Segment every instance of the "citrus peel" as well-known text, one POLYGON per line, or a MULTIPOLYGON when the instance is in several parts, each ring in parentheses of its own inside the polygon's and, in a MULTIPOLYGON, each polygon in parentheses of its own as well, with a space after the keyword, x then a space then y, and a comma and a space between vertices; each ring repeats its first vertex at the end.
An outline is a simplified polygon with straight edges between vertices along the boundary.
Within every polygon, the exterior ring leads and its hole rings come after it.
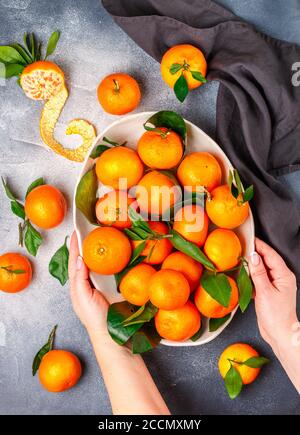
POLYGON ((59 92, 48 100, 45 104, 42 111, 40 121, 40 131, 42 139, 53 151, 70 160, 80 162, 84 160, 86 154, 96 137, 95 127, 87 121, 80 119, 75 119, 70 122, 67 127, 66 131, 66 135, 77 134, 82 137, 83 141, 81 145, 75 149, 67 149, 54 138, 54 130, 59 117, 68 97, 68 90, 64 84, 59 92))

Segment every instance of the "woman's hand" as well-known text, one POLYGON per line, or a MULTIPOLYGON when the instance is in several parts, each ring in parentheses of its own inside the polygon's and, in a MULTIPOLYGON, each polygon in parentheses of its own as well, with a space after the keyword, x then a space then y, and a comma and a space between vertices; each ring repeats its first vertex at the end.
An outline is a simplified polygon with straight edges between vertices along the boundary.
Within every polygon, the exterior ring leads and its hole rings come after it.
POLYGON ((86 328, 89 334, 108 337, 107 325, 106 321, 108 308, 109 304, 100 291, 97 290, 91 287, 89 280, 89 272, 79 252, 78 242, 76 232, 73 232, 70 243, 69 264, 70 294, 74 310, 78 317, 86 328))
POLYGON ((287 266, 284 261, 276 251, 268 245, 259 239, 256 239, 256 251, 250 255, 249 262, 249 267, 251 276, 254 283, 256 293, 255 298, 255 305, 259 329, 264 340, 270 344, 276 354, 279 346, 283 344, 291 344, 293 329, 298 321, 296 311, 296 295, 297 289, 295 276, 287 266))

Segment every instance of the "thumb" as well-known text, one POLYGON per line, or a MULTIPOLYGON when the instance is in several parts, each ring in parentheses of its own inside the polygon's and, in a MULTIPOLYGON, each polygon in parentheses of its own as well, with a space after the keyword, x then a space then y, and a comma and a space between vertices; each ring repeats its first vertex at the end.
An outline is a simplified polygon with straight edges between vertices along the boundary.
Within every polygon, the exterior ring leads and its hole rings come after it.
POLYGON ((74 294, 79 293, 88 294, 92 293, 92 289, 89 280, 89 273, 88 269, 83 260, 81 256, 78 256, 76 262, 76 272, 71 283, 71 293, 74 294))
POLYGON ((262 259, 258 253, 254 251, 250 255, 248 264, 251 277, 253 281, 255 287, 256 293, 258 293, 265 290, 269 288, 270 284, 270 281, 264 263, 262 259))

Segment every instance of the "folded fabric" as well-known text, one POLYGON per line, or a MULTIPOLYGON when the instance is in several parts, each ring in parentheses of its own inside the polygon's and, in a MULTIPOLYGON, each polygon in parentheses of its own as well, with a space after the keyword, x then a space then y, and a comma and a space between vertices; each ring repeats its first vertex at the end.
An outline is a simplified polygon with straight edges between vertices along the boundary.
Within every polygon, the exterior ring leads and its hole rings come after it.
POLYGON ((102 0, 103 5, 122 29, 148 53, 159 62, 167 49, 176 44, 187 43, 200 47, 205 54, 208 64, 208 80, 216 80, 220 82, 217 103, 217 123, 216 128, 217 142, 223 149, 239 172, 246 185, 254 184, 255 196, 251 205, 254 215, 257 235, 270 244, 283 255, 289 265, 295 272, 300 284, 300 218, 298 210, 289 190, 278 180, 278 176, 300 169, 300 87, 292 84, 293 64, 300 61, 300 47, 294 44, 274 39, 259 32, 251 25, 243 21, 224 8, 209 0, 102 0))

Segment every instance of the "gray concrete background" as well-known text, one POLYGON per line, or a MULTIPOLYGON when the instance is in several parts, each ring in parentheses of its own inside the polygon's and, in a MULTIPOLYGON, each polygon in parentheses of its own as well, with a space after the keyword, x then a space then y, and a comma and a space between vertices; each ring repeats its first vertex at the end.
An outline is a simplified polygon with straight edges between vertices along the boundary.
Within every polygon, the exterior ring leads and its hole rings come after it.
MULTIPOLYGON (((72 214, 70 209, 63 226, 43 234, 45 240, 34 263, 34 280, 29 289, 17 295, 0 294, 0 414, 111 414, 110 404, 87 335, 71 308, 67 284, 64 288, 48 274, 48 262, 54 252, 72 230, 72 214), (78 385, 67 393, 51 394, 42 389, 37 379, 30 376, 33 356, 46 339, 50 330, 56 322, 58 326, 56 346, 74 351, 84 363, 84 374, 78 385)), ((177 110, 209 134, 214 135, 217 83, 210 83, 190 95, 184 105, 180 105, 162 82, 157 64, 139 48, 116 26, 97 0, 0 0, 0 44, 22 41, 23 31, 33 31, 45 41, 55 28, 63 32, 53 59, 65 70, 71 95, 58 125, 57 134, 67 145, 74 146, 77 142, 64 136, 63 132, 68 120, 79 117, 92 121, 100 132, 113 118, 103 113, 97 102, 95 90, 100 78, 114 71, 123 71, 134 75, 142 85, 143 99, 138 111, 168 108, 177 110)), ((258 333, 253 306, 244 315, 238 314, 228 328, 213 342, 202 347, 181 348, 161 347, 144 357, 172 412, 179 414, 300 414, 299 397, 267 345, 263 343, 258 333), (226 346, 237 341, 244 341, 254 345, 261 353, 271 358, 271 364, 263 370, 258 380, 252 385, 246 388, 237 400, 231 401, 227 396, 217 368, 218 357, 226 346)), ((16 193, 21 197, 32 180, 41 176, 63 190, 70 204, 80 165, 65 160, 35 145, 40 145, 38 122, 41 105, 27 99, 12 79, 0 87, 0 151, 1 175, 5 176, 16 193)), ((300 0, 223 0, 219 2, 270 35, 300 44, 300 0)), ((17 249, 17 218, 10 213, 9 204, 1 190, 0 195, 0 252, 17 249)), ((293 174, 283 180, 289 184, 300 201, 300 174, 293 174)))

